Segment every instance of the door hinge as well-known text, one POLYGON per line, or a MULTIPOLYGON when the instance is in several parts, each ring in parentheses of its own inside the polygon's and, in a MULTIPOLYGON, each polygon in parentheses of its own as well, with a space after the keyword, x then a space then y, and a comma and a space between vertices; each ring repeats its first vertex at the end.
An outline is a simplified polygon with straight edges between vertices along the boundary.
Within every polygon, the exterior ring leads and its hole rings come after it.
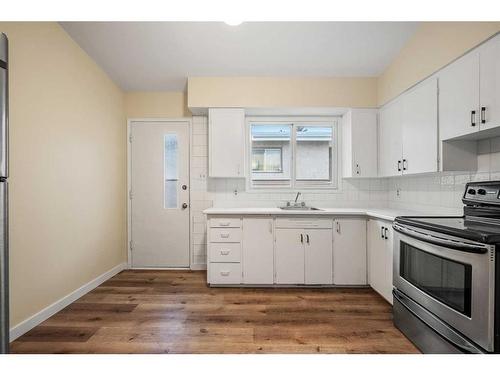
POLYGON ((133 243, 131 240, 129 243, 130 251, 134 250, 133 249, 133 243))
POLYGON ((129 142, 132 143, 132 140, 133 138, 131 133, 129 136, 129 142))
POLYGON ((133 194, 131 189, 129 192, 129 199, 132 200, 133 198, 133 194))

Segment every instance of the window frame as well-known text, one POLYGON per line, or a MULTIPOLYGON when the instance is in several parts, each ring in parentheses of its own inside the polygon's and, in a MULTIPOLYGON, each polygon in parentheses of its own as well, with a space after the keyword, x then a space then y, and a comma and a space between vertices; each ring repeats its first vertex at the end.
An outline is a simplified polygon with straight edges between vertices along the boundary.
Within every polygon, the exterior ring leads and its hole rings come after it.
MULTIPOLYGON (((298 190, 316 191, 323 192, 326 190, 330 190, 338 191, 341 171, 340 150, 341 144, 339 140, 340 132, 341 117, 304 116, 276 117, 253 116, 246 118, 245 141, 245 155, 247 168, 246 179, 246 190, 249 192, 294 192, 298 190), (291 158, 290 185, 284 186, 279 184, 275 185, 255 186, 252 181, 252 144, 251 127, 253 124, 264 125, 291 125, 291 131, 290 145, 291 151, 291 158), (296 151, 297 147, 296 126, 332 126, 332 160, 330 173, 332 177, 330 182, 323 184, 297 183, 296 176, 296 151)), ((282 164, 283 162, 283 153, 282 155, 282 164)))

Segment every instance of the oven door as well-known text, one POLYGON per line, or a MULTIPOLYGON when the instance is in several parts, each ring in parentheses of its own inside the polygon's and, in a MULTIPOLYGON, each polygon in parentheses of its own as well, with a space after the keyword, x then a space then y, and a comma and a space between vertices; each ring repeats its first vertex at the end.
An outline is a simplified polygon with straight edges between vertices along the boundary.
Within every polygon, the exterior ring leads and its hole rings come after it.
POLYGON ((494 339, 494 294, 495 250, 494 246, 477 243, 408 226, 394 223, 394 287, 406 295, 468 338, 488 351, 493 351, 494 339))

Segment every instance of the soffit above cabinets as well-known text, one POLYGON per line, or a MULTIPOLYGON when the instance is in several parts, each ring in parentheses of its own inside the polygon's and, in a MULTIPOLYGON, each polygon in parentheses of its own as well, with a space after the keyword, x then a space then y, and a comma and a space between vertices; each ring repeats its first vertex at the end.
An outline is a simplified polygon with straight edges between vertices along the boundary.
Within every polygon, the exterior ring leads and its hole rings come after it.
POLYGON ((414 22, 245 22, 237 26, 230 26, 220 22, 62 22, 61 25, 68 33, 108 74, 125 91, 184 91, 187 77, 210 76, 349 77, 377 77, 396 56, 416 30, 418 23, 414 22))

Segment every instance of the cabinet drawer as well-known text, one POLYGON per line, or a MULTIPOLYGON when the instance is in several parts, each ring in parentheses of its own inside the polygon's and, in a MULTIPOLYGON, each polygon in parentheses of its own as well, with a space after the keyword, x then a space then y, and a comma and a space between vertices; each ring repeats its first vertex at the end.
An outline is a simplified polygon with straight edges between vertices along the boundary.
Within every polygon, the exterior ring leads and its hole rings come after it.
POLYGON ((240 228, 210 228, 210 242, 240 242, 242 235, 240 228))
POLYGON ((210 263, 210 273, 209 282, 212 284, 241 284, 241 263, 210 263))
POLYGON ((241 247, 240 243, 210 243, 210 255, 209 262, 241 262, 241 247))
POLYGON ((308 228, 327 229, 331 229, 333 226, 333 219, 322 219, 300 218, 276 218, 275 228, 295 228, 304 229, 308 228))
POLYGON ((210 227, 217 228, 215 227, 226 228, 240 228, 241 226, 241 219, 237 217, 227 217, 225 218, 211 218, 210 221, 210 227))

